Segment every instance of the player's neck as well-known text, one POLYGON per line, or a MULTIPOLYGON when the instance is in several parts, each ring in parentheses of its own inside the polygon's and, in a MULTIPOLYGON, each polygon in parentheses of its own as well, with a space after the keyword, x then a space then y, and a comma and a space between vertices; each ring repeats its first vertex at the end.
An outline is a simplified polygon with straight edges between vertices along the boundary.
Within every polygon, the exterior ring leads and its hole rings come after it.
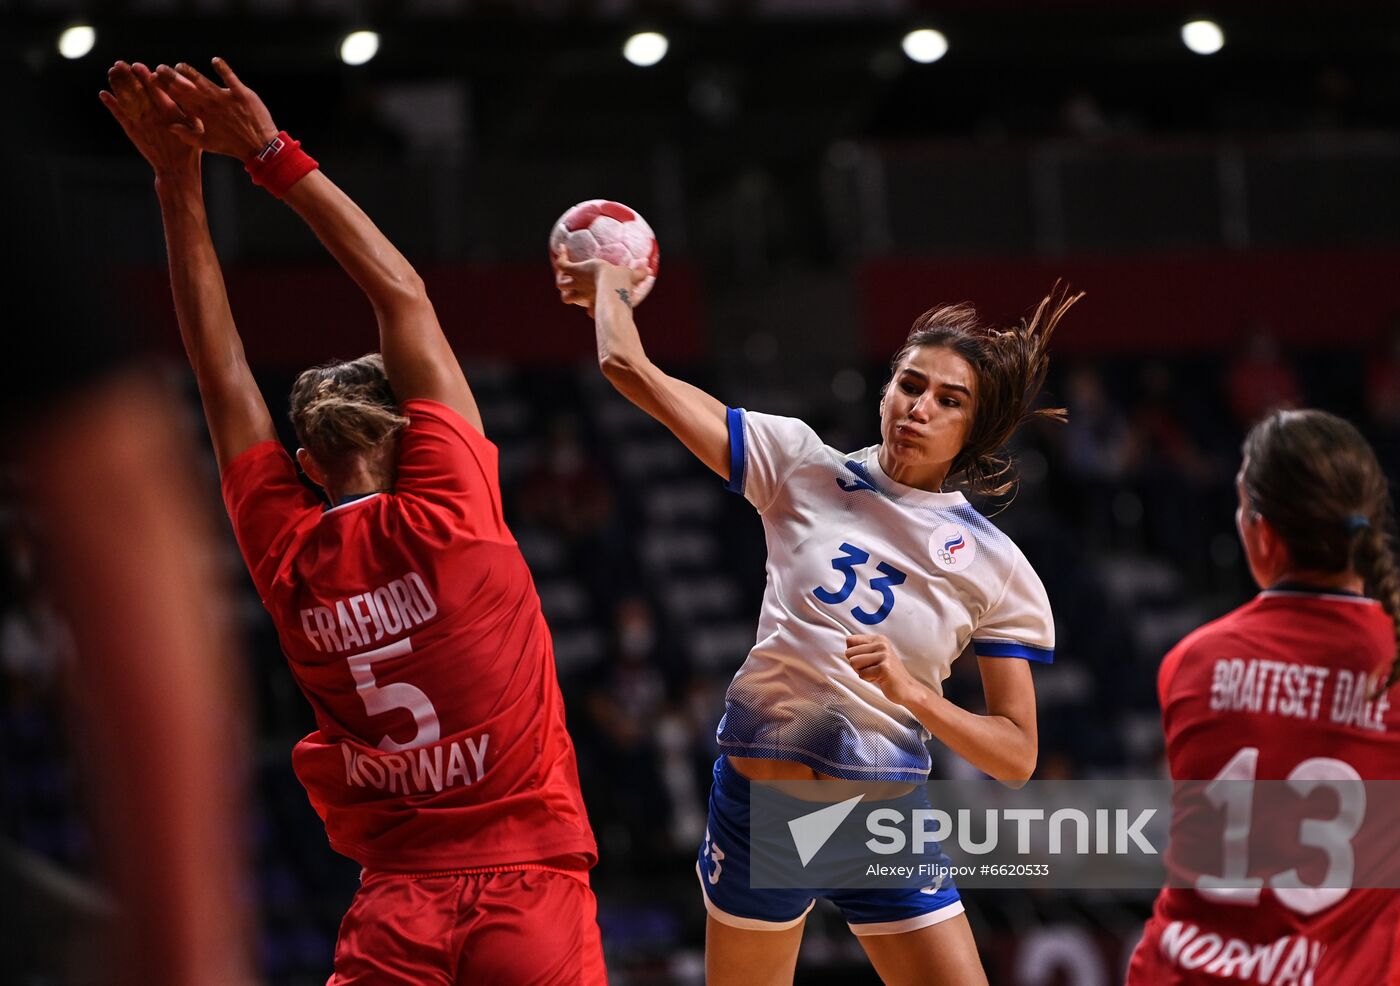
POLYGON ((930 464, 912 464, 899 461, 886 445, 882 445, 877 453, 880 470, 890 479, 903 486, 935 493, 942 492, 942 487, 947 475, 950 463, 930 464))
POLYGON ((377 449, 369 452, 350 453, 335 464, 335 469, 327 474, 324 489, 332 506, 340 505, 354 498, 377 492, 384 492, 392 489, 396 470, 396 456, 388 453, 396 450, 386 449, 377 449))
POLYGON ((1365 584, 1361 576, 1352 570, 1328 573, 1299 569, 1286 571, 1270 581, 1268 588, 1291 585, 1304 586, 1317 589, 1328 589, 1357 594, 1364 594, 1365 584))
POLYGON ((340 505, 353 499, 377 492, 385 492, 392 488, 392 477, 383 475, 373 470, 361 467, 335 477, 327 482, 325 492, 332 506, 340 505))

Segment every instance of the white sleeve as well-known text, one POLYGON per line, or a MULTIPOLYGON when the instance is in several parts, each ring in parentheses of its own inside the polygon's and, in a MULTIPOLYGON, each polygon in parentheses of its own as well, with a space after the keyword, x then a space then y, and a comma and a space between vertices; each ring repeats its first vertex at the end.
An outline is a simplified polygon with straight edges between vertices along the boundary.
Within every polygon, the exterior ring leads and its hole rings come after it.
POLYGON ((984 615, 972 635, 973 652, 980 657, 1012 657, 1050 664, 1053 659, 1055 634, 1053 616, 1043 584, 1031 566, 1018 550, 1014 567, 1001 596, 984 615))
POLYGON ((730 450, 730 473, 726 488, 733 492, 741 494, 761 512, 771 505, 786 480, 804 459, 822 446, 821 440, 810 427, 799 419, 747 411, 741 408, 728 408, 728 423, 730 450))

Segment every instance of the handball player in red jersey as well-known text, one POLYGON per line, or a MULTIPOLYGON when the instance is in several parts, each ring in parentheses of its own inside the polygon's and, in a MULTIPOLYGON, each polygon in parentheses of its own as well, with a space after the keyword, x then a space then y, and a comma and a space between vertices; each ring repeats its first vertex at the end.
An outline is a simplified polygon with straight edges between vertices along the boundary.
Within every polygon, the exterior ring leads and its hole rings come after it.
POLYGON ((476 403, 416 272, 371 222, 275 124, 261 100, 216 59, 225 89, 190 68, 115 64, 103 100, 155 171, 181 334, 198 382, 235 534, 257 590, 274 620, 294 677, 314 709, 318 729, 296 745, 292 762, 336 850, 364 866, 360 888, 341 927, 330 984, 590 984, 606 982, 589 873, 596 858, 554 668, 551 640, 526 563, 503 520, 495 448, 484 436, 476 403), (205 150, 244 160, 253 180, 291 205, 368 297, 378 321, 381 353, 306 370, 290 395, 300 465, 329 501, 328 507, 301 484, 245 361, 206 221, 199 163, 205 150))
MULTIPOLYGON (((1392 687, 1399 677, 1396 618, 1400 615, 1400 578, 1392 542, 1392 511, 1387 483, 1374 452, 1352 424, 1322 411, 1279 411, 1254 427, 1244 443, 1238 490, 1237 525, 1253 577, 1263 591, 1253 601, 1188 636, 1166 656, 1158 676, 1170 773, 1174 780, 1400 780, 1400 704, 1392 687)), ((1292 886, 1289 881, 1261 877, 1162 890, 1128 970, 1129 986, 1244 983, 1355 986, 1384 983, 1393 960, 1400 893, 1389 889, 1351 889, 1324 881, 1322 886, 1292 886)), ((1255 840, 1269 838, 1255 808, 1255 840)))

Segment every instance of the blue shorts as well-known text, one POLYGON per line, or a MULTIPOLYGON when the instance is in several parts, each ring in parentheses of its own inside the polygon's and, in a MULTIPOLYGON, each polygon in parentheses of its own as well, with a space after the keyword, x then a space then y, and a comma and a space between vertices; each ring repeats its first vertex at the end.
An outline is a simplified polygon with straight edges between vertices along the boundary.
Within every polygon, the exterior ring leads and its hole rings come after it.
MULTIPOLYGON (((710 794, 706 839, 699 852, 697 870, 708 914, 720 923, 741 929, 781 931, 801 924, 819 896, 837 905, 855 935, 897 934, 930 926, 964 913, 960 895, 950 878, 935 886, 882 889, 758 889, 750 886, 750 781, 734 769, 725 756, 720 756, 714 767, 714 782, 710 794)), ((930 862, 948 861, 936 846, 925 857, 930 862)))

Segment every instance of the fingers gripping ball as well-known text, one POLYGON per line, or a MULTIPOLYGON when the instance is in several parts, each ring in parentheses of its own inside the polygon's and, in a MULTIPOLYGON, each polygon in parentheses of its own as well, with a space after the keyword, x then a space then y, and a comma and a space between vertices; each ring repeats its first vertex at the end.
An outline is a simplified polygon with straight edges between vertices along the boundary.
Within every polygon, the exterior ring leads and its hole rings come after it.
POLYGON ((633 303, 638 304, 647 297, 655 282, 659 267, 659 248, 653 230, 641 216, 629 207, 613 201, 597 199, 579 203, 566 211, 555 224, 551 232, 549 245, 552 256, 563 246, 570 261, 575 262, 597 258, 617 265, 646 271, 648 276, 632 290, 633 303))

